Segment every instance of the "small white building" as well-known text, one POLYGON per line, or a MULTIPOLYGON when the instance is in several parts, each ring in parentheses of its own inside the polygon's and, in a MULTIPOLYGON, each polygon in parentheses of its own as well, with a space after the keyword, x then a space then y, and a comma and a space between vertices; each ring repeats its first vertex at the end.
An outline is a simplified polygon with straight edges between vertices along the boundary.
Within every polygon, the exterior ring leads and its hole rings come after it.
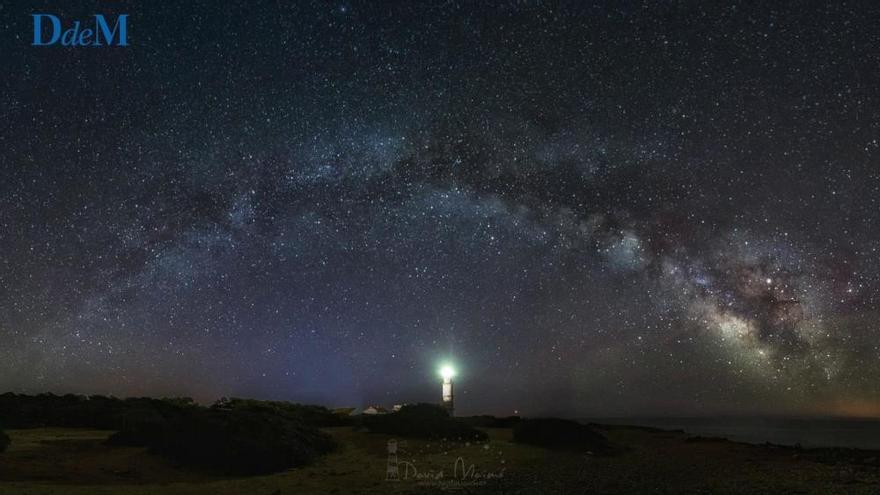
POLYGON ((372 415, 383 414, 388 414, 389 412, 387 409, 381 406, 371 405, 363 410, 362 414, 372 415))

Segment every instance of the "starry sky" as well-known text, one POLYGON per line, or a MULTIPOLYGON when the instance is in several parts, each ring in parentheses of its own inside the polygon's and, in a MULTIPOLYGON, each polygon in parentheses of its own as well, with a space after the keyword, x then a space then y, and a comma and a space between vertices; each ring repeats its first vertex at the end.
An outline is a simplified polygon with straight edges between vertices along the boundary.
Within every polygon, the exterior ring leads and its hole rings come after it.
POLYGON ((230 396, 306 401, 337 407, 439 400, 438 363, 457 365, 456 404, 460 414, 658 415, 763 414, 877 415, 880 407, 880 14, 871 2, 771 4, 685 1, 557 4, 548 2, 224 2, 18 2, 0 6, 0 391, 192 396, 203 402, 230 396), (129 14, 129 47, 77 48, 30 46, 35 12, 58 14, 66 23, 95 14, 129 14))

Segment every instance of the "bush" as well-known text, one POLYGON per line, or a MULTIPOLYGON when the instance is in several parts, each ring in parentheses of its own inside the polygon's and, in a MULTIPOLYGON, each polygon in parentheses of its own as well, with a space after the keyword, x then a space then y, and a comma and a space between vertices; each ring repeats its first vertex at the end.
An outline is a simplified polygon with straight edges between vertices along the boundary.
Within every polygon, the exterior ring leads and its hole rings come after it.
POLYGON ((522 419, 514 426, 513 438, 515 442, 539 446, 557 450, 600 453, 610 451, 610 446, 605 437, 594 431, 588 426, 569 420, 553 418, 540 418, 538 419, 522 419))
POLYGON ((138 446, 147 446, 158 436, 164 435, 166 427, 180 418, 183 413, 179 411, 161 411, 153 409, 144 408, 128 411, 121 420, 121 428, 108 439, 107 443, 113 445, 138 446))
POLYGON ((10 443, 10 439, 1 429, 0 431, 0 452, 4 452, 10 443))
POLYGON ((278 401, 264 401, 234 398, 222 398, 213 405, 212 409, 239 411, 247 411, 265 414, 272 414, 317 427, 330 427, 351 425, 352 421, 349 417, 338 414, 322 406, 308 405, 278 401))
POLYGON ((334 449, 335 445, 331 437, 311 426, 276 414, 263 412, 192 408, 161 419, 155 416, 145 416, 131 421, 126 428, 110 437, 109 443, 119 445, 144 445, 154 452, 186 465, 219 470, 228 473, 246 475, 272 473, 311 462, 318 456, 334 449))
POLYGON ((451 418, 446 410, 440 406, 429 404, 406 405, 397 412, 388 414, 369 416, 362 416, 362 424, 372 432, 419 438, 434 439, 465 440, 482 441, 488 438, 486 433, 471 426, 463 421, 451 418))
POLYGON ((520 416, 510 416, 501 418, 489 415, 481 415, 479 416, 464 417, 460 419, 471 426, 485 428, 511 428, 520 420, 520 416))
POLYGON ((239 474, 269 473, 306 463, 335 447, 332 439, 312 425, 341 419, 323 407, 281 403, 267 403, 237 399, 228 407, 203 408, 187 398, 162 399, 132 398, 123 400, 111 397, 42 394, 35 396, 4 394, 0 396, 0 423, 12 428, 55 427, 72 427, 117 430, 107 441, 112 445, 147 446, 151 451, 185 464, 239 474))
POLYGON ((123 428, 129 416, 152 412, 164 416, 176 411, 199 406, 193 404, 191 399, 167 399, 131 398, 123 400, 112 397, 43 394, 32 396, 8 393, 0 395, 0 424, 10 428, 59 427, 70 427, 118 430, 123 428))

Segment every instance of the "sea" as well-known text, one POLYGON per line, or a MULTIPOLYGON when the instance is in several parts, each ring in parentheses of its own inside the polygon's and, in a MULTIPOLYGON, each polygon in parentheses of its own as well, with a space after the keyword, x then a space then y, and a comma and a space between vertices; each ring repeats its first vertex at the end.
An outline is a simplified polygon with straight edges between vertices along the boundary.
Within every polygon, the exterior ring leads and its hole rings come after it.
POLYGON ((723 417, 719 418, 591 418, 584 421, 603 424, 631 425, 652 427, 667 430, 682 430, 690 436, 719 437, 740 442, 762 444, 767 442, 780 445, 799 445, 803 447, 838 447, 880 450, 880 420, 870 419, 811 418, 723 417))

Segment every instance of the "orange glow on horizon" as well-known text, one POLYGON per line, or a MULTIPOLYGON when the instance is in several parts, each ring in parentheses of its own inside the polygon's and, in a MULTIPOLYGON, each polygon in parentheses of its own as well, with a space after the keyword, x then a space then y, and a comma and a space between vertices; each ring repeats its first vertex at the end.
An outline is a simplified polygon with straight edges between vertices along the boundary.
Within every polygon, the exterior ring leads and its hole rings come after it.
POLYGON ((880 418, 880 400, 874 399, 848 399, 841 400, 831 404, 827 409, 832 415, 860 418, 880 418))

